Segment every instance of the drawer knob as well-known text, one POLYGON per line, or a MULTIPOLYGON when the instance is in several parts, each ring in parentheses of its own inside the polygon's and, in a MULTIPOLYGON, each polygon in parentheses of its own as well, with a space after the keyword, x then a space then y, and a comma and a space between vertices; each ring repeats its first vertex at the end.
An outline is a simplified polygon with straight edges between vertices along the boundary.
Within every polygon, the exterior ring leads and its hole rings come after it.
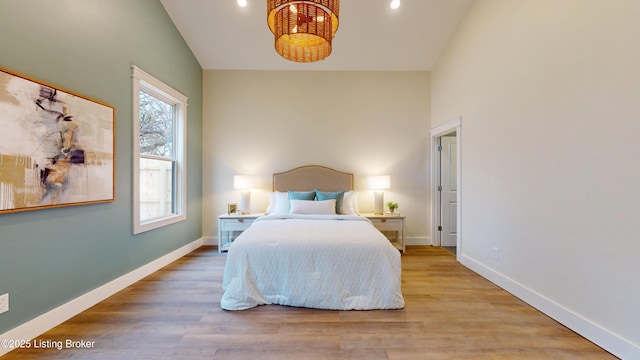
POLYGON ((240 223, 244 222, 244 219, 238 219, 238 223, 239 221, 240 223))
POLYGON ((381 223, 382 221, 383 223, 387 221, 387 219, 381 219, 381 223))

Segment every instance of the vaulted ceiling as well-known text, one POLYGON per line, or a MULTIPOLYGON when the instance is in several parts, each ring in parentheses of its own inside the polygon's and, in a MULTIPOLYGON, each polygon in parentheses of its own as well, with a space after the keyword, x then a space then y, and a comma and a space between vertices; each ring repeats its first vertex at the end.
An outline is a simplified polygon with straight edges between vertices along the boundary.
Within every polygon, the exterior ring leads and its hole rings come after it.
POLYGON ((247 7, 239 7, 236 0, 161 0, 162 4, 201 65, 205 69, 271 70, 391 71, 424 71, 432 68, 444 46, 458 25, 471 0, 401 0, 400 9, 392 10, 389 6, 390 0, 341 0, 339 28, 333 41, 333 52, 327 59, 313 63, 295 63, 280 57, 274 50, 274 37, 267 27, 266 18, 266 0, 247 0, 247 7))

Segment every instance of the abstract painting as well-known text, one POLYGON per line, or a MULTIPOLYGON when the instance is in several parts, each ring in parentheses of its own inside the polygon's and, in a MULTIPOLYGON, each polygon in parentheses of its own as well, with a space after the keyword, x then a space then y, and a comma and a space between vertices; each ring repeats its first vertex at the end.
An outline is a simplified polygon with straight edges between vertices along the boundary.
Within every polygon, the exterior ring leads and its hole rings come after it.
POLYGON ((108 105, 0 68, 0 214, 4 213, 114 201, 114 149, 115 109, 108 105))

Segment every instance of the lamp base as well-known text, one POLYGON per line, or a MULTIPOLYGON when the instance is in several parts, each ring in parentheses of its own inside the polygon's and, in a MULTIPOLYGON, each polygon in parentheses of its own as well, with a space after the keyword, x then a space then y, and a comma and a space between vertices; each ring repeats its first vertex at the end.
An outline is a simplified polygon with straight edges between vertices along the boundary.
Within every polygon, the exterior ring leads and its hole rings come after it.
POLYGON ((377 215, 383 215, 384 213, 384 202, 383 198, 384 196, 384 192, 380 191, 376 191, 375 193, 374 191, 374 214, 377 215))
POLYGON ((240 206, 239 211, 240 209, 240 214, 245 215, 250 214, 250 191, 242 191, 241 194, 241 199, 240 206))

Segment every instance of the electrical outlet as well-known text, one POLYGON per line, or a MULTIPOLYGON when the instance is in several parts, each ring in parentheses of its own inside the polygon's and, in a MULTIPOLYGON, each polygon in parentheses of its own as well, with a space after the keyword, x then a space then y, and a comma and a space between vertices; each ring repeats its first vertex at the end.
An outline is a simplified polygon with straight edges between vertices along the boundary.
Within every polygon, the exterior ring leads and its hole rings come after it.
POLYGON ((6 294, 0 295, 0 314, 1 314, 8 311, 9 309, 9 295, 7 292, 6 294))
POLYGON ((495 260, 499 260, 499 250, 498 248, 494 246, 493 249, 493 259, 495 260))

